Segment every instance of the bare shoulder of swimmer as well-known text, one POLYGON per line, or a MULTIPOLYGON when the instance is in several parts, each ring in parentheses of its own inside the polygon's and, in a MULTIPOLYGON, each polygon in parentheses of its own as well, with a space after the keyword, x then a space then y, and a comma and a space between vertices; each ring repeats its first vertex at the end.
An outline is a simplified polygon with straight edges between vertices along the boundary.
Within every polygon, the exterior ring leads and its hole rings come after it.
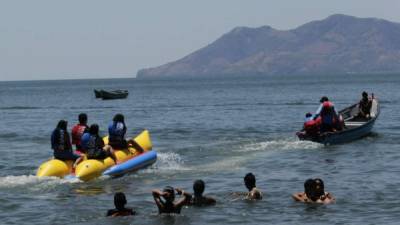
POLYGON ((328 192, 325 193, 325 197, 322 202, 322 203, 326 204, 335 203, 336 201, 335 197, 330 193, 328 192))
POLYGON ((253 188, 248 194, 247 198, 251 200, 261 200, 263 198, 262 193, 259 189, 255 188, 253 188))
POLYGON ((292 197, 295 201, 304 202, 308 201, 307 200, 307 197, 304 192, 299 192, 294 194, 293 193, 292 197))

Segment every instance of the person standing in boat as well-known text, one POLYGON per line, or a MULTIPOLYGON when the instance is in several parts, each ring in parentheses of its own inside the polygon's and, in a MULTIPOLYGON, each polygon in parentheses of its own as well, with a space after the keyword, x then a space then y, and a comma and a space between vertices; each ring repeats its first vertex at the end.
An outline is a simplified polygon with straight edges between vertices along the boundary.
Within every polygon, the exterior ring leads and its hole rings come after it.
POLYGON ((116 114, 113 119, 108 128, 109 134, 109 145, 110 145, 115 149, 126 149, 129 145, 129 147, 133 147, 140 153, 144 152, 144 149, 137 143, 133 140, 132 139, 127 142, 125 139, 125 136, 127 128, 125 123, 124 120, 124 116, 121 114, 116 114))
POLYGON ((115 155, 113 148, 109 145, 105 145, 103 140, 99 135, 99 126, 96 124, 92 124, 89 129, 89 133, 85 133, 82 138, 82 142, 84 147, 87 154, 87 158, 90 159, 106 159, 107 157, 111 157, 114 161, 116 165, 117 163, 117 158, 115 155))
POLYGON ((57 126, 52 133, 51 138, 51 146, 54 151, 54 158, 61 160, 70 160, 74 161, 73 167, 75 167, 78 163, 82 161, 84 159, 80 155, 73 152, 69 134, 67 130, 67 121, 64 120, 60 120, 57 125, 57 126))
POLYGON ((365 119, 369 119, 371 116, 372 100, 368 97, 368 93, 364 91, 362 94, 362 98, 359 103, 358 108, 359 108, 359 112, 357 116, 359 118, 365 119))
POLYGON ((83 113, 80 113, 78 117, 79 123, 74 126, 71 131, 72 140, 72 144, 75 144, 76 148, 76 150, 80 152, 84 152, 84 151, 81 145, 81 141, 82 135, 86 132, 88 132, 89 128, 87 124, 87 114, 83 113))

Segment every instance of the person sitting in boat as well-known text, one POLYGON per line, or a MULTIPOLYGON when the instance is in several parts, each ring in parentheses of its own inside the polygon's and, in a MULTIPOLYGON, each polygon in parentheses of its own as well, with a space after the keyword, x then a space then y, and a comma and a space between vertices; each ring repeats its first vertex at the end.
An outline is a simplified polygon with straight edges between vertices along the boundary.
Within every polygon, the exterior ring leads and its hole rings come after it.
POLYGON ((72 144, 75 144, 76 148, 77 151, 82 152, 84 151, 82 147, 81 146, 81 140, 83 133, 88 132, 89 128, 87 124, 87 116, 85 113, 81 113, 78 117, 79 123, 74 126, 71 131, 72 140, 72 144))
POLYGON ((216 200, 213 198, 207 196, 203 196, 203 193, 205 189, 205 184, 203 180, 196 180, 193 185, 193 189, 194 193, 193 197, 191 194, 191 197, 188 203, 188 205, 199 206, 203 206, 212 205, 216 203, 216 200))
POLYGON ((109 143, 113 148, 118 149, 123 149, 127 148, 127 143, 125 139, 125 136, 127 128, 124 121, 124 116, 121 114, 116 114, 113 119, 108 128, 109 134, 109 143))
POLYGON ((114 201, 115 209, 112 209, 108 210, 107 215, 108 216, 114 217, 123 216, 128 216, 135 215, 136 213, 133 209, 129 208, 125 208, 127 201, 124 193, 120 192, 117 192, 114 196, 114 201))
POLYGON ((70 160, 74 161, 73 167, 74 167, 82 161, 84 159, 80 155, 73 152, 69 134, 67 130, 67 121, 63 120, 60 120, 57 125, 51 136, 51 146, 54 151, 54 158, 61 160, 70 160))
POLYGON ((320 133, 329 132, 334 132, 342 129, 339 116, 335 109, 333 104, 329 101, 324 101, 322 104, 322 109, 318 112, 317 112, 321 119, 320 133))
POLYGON ((368 93, 364 91, 362 94, 362 98, 359 103, 358 108, 359 108, 359 112, 357 116, 359 118, 365 119, 369 119, 371 116, 372 100, 368 97, 368 93))
POLYGON ((125 149, 128 147, 133 147, 140 153, 144 152, 144 149, 137 143, 133 140, 132 139, 127 142, 125 139, 125 136, 127 128, 124 121, 124 116, 121 114, 116 114, 113 119, 112 123, 110 124, 108 128, 109 134, 109 144, 115 149, 125 149))
POLYGON ((314 179, 309 179, 305 181, 304 186, 305 191, 304 192, 296 193, 292 195, 292 198, 296 201, 307 203, 318 203, 327 204, 335 202, 335 198, 328 192, 324 192, 324 184, 322 180, 318 178, 314 179))
POLYGON ((303 130, 306 136, 313 137, 317 137, 319 136, 321 121, 321 117, 319 117, 315 119, 313 119, 313 115, 311 113, 307 113, 305 116, 305 121, 303 125, 303 130))
POLYGON ((256 187, 256 180, 255 175, 251 173, 247 173, 244 178, 244 181, 245 185, 249 192, 247 193, 246 198, 246 199, 251 200, 261 200, 263 196, 262 197, 262 192, 258 189, 256 187))
POLYGON ((103 140, 99 135, 99 126, 96 124, 92 124, 89 129, 89 133, 85 133, 82 138, 82 142, 84 147, 87 154, 87 158, 90 159, 104 159, 108 157, 111 157, 117 165, 117 158, 115 155, 113 148, 109 145, 105 145, 103 140))
POLYGON ((170 186, 166 186, 163 190, 163 191, 156 189, 152 191, 152 194, 159 211, 159 214, 165 214, 163 213, 169 214, 173 213, 176 214, 180 214, 182 207, 190 200, 191 196, 190 194, 186 193, 181 189, 175 189, 170 186), (176 190, 177 194, 179 194, 183 196, 184 197, 180 199, 176 202, 174 202, 175 200, 175 191, 176 190))

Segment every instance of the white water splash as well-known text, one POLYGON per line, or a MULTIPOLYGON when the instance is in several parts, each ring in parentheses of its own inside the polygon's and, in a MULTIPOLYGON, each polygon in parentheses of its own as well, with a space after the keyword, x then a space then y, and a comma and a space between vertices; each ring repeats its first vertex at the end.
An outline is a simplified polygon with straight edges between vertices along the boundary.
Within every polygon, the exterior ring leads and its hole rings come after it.
POLYGON ((49 177, 39 178, 33 175, 22 175, 20 176, 12 176, 0 177, 0 188, 14 188, 28 186, 32 188, 45 185, 46 186, 51 186, 63 184, 68 183, 73 183, 80 182, 79 180, 75 179, 62 179, 54 177, 49 177))
POLYGON ((246 144, 242 146, 241 146, 236 150, 239 152, 253 152, 257 151, 274 150, 288 150, 309 149, 316 149, 321 147, 321 144, 316 143, 307 141, 291 140, 272 140, 270 141, 261 142, 255 143, 246 144))
POLYGON ((155 164, 151 167, 147 169, 143 170, 143 172, 148 173, 148 172, 152 173, 155 171, 159 172, 166 171, 177 171, 188 170, 190 169, 184 166, 184 162, 180 155, 176 153, 172 152, 168 152, 162 153, 159 152, 157 155, 157 160, 155 164))

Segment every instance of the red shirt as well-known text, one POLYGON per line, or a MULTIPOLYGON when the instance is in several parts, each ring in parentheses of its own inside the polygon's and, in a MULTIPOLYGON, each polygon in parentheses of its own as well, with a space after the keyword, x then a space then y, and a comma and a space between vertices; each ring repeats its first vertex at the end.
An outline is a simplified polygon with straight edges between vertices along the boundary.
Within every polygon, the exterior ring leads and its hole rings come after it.
POLYGON ((88 127, 87 125, 80 124, 76 124, 72 129, 71 133, 72 137, 72 144, 74 144, 78 146, 81 142, 81 138, 84 132, 88 127))

